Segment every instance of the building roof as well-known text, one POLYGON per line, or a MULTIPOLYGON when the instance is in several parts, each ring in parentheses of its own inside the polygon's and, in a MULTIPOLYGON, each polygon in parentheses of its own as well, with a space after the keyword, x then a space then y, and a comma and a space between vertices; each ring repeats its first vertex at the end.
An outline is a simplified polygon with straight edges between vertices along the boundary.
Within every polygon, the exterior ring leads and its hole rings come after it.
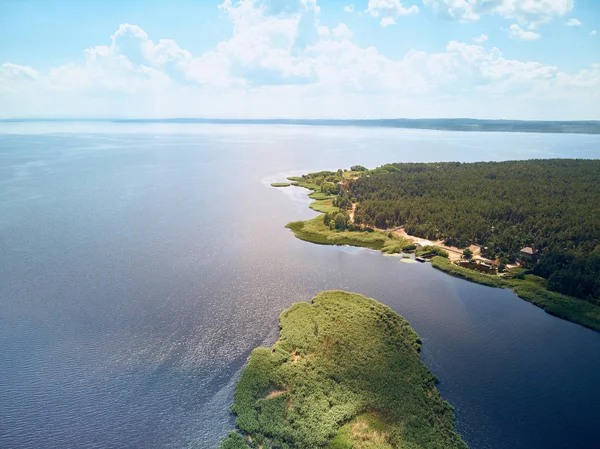
POLYGON ((533 248, 529 247, 524 247, 526 248, 522 248, 520 252, 523 253, 527 254, 532 255, 536 254, 536 252, 533 248))

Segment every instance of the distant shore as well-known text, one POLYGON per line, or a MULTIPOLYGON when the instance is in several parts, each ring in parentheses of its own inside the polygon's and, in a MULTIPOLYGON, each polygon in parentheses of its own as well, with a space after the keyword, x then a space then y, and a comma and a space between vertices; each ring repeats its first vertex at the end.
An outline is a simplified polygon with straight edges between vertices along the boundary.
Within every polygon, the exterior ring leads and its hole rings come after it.
POLYGON ((227 124, 250 125, 290 125, 313 126, 354 127, 373 127, 449 131, 480 132, 560 133, 585 134, 600 134, 600 120, 554 121, 522 120, 498 120, 463 118, 428 118, 410 119, 406 118, 384 119, 245 119, 223 118, 99 118, 80 119, 59 118, 7 118, 0 119, 0 123, 35 122, 98 122, 121 123, 168 123, 191 124, 227 124))

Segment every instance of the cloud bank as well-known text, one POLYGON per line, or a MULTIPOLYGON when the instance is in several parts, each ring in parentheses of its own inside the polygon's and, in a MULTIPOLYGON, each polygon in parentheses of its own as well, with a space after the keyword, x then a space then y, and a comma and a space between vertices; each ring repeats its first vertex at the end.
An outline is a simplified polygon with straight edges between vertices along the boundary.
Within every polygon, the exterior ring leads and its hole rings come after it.
MULTIPOLYGON (((7 62, 0 66, 0 117, 154 117, 331 118, 448 117, 510 118, 519 119, 600 119, 600 63, 572 74, 535 61, 520 61, 505 57, 501 50, 450 40, 443 51, 431 54, 413 48, 398 59, 389 58, 371 46, 361 46, 353 41, 353 31, 343 22, 331 28, 320 25, 320 9, 315 0, 292 1, 283 9, 271 10, 267 3, 245 0, 235 3, 227 0, 219 6, 231 24, 231 37, 205 53, 195 55, 170 39, 153 39, 138 25, 120 24, 107 43, 83 50, 82 60, 43 71, 7 62)), ((502 5, 519 21, 527 1, 511 1, 478 2, 497 5, 487 13, 494 13, 502 5)), ((541 16, 528 16, 526 23, 536 23, 549 13, 545 10, 541 16)), ((388 4, 396 7, 401 2, 382 0, 372 6, 388 4)), ((531 34, 516 25, 516 38, 531 34)), ((425 0, 425 4, 456 4, 461 3, 425 0)), ((488 36, 481 35, 474 41, 483 43, 488 36)), ((380 17, 394 17, 386 14, 379 8, 380 17)))

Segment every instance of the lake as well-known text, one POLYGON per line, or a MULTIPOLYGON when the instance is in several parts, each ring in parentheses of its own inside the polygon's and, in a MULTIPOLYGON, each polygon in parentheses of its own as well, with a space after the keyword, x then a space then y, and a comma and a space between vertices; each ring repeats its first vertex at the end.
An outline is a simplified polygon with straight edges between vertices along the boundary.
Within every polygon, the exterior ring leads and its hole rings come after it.
POLYGON ((318 128, 298 126, 74 123, 0 123, 0 442, 1 448, 213 448, 235 423, 229 411, 237 378, 252 348, 272 344, 278 336, 277 316, 294 302, 307 300, 325 289, 345 289, 376 298, 406 317, 423 340, 422 359, 440 379, 439 390, 455 406, 458 430, 473 449, 599 448, 597 420, 600 415, 600 334, 549 315, 506 290, 492 289, 453 278, 425 264, 410 264, 368 249, 320 246, 297 240, 284 224, 313 216, 305 190, 297 188, 272 189, 268 183, 309 171, 408 161, 479 161, 561 157, 600 158, 600 136, 502 133, 473 133, 364 128, 318 128))

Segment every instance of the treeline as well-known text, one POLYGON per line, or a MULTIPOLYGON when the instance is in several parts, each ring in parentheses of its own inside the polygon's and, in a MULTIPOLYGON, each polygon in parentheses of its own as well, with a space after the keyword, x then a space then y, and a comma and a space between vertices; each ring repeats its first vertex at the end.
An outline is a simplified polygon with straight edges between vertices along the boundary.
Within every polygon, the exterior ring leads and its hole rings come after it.
POLYGON ((359 202, 354 215, 355 224, 385 228, 404 226, 409 234, 430 239, 444 239, 447 244, 463 248, 472 243, 481 244, 485 256, 507 262, 518 259, 520 249, 527 246, 535 248, 540 254, 539 263, 533 267, 533 272, 548 279, 548 288, 567 294, 594 300, 600 299, 600 160, 568 160, 541 160, 475 163, 407 163, 389 164, 367 172, 359 178, 342 184, 342 195, 345 190, 351 202, 359 202))

